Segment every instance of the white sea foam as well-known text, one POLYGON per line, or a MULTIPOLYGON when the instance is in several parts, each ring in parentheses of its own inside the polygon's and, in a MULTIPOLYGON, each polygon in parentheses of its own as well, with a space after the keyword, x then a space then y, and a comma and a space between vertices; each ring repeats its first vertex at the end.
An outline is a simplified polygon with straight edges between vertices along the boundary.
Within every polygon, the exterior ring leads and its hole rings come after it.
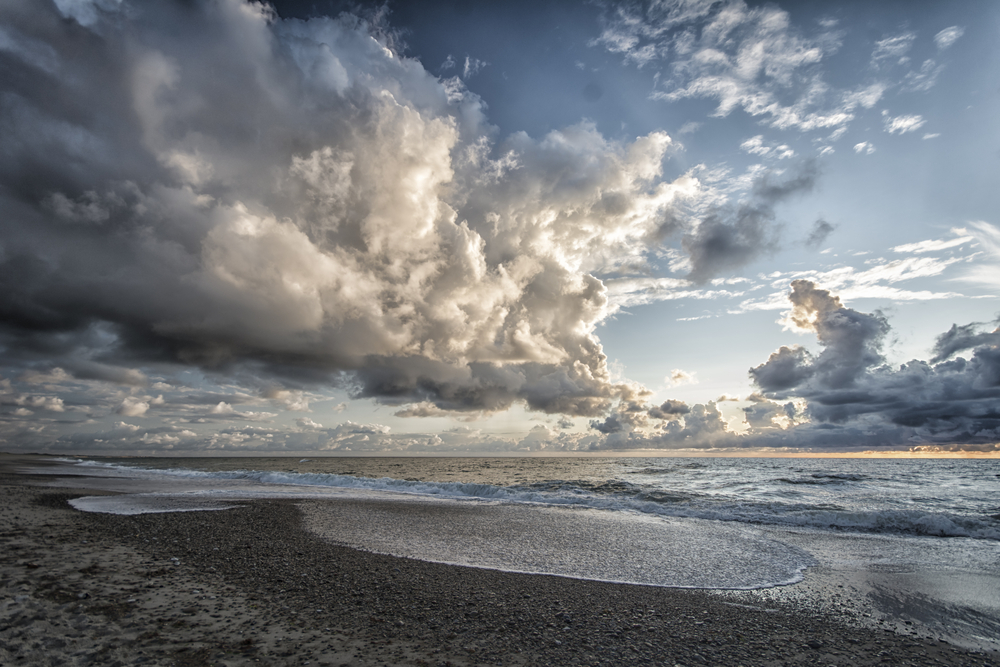
POLYGON ((189 512, 202 511, 216 511, 236 508, 240 505, 215 501, 201 497, 192 497, 157 494, 128 494, 112 496, 90 496, 72 499, 68 503, 76 509, 87 512, 116 514, 127 516, 154 513, 189 512))
POLYGON ((426 498, 402 502, 397 498, 363 503, 317 503, 304 506, 309 528, 332 542, 365 550, 428 561, 526 573, 547 574, 602 581, 635 583, 684 588, 757 589, 800 582, 804 569, 817 563, 807 551, 763 536, 752 527, 730 524, 707 525, 700 520, 668 519, 641 514, 604 512, 587 508, 488 502, 470 502, 441 498, 426 498))

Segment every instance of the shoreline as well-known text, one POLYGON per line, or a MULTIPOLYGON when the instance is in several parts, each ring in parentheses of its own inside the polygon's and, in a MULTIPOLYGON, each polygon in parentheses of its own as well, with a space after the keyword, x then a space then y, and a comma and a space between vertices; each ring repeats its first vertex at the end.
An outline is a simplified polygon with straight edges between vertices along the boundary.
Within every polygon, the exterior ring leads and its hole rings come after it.
POLYGON ((296 501, 253 501, 233 510, 124 516, 81 513, 69 507, 68 499, 94 493, 84 489, 47 489, 48 480, 12 473, 12 459, 0 465, 0 554, 3 601, 0 610, 0 663, 25 665, 145 664, 156 665, 304 665, 515 665, 634 664, 677 665, 892 664, 991 665, 996 655, 965 651, 943 643, 851 626, 835 614, 817 614, 777 600, 748 604, 708 592, 600 582, 468 568, 369 553, 333 545, 306 531, 296 501))

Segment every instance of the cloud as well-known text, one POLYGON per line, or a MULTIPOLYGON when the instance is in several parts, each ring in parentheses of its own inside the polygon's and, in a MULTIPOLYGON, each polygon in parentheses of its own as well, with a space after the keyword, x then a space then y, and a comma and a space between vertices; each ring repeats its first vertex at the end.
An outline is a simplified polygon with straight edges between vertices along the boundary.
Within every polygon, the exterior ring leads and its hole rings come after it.
POLYGON ((271 400, 276 404, 289 411, 306 412, 310 412, 309 403, 310 398, 305 392, 298 390, 289 390, 274 388, 272 387, 264 392, 263 396, 271 400))
POLYGON ((62 398, 49 396, 28 395, 15 398, 14 404, 38 410, 44 410, 52 412, 65 412, 65 406, 62 398))
POLYGON ((30 384, 63 384, 72 381, 72 376, 67 373, 62 368, 56 367, 48 371, 44 372, 33 369, 26 370, 18 379, 23 382, 30 384))
MULTIPOLYGON (((622 56, 625 62, 657 69, 653 98, 672 102, 690 98, 710 98, 719 102, 713 116, 725 117, 738 108, 753 116, 763 116, 773 128, 807 131, 824 129, 841 130, 855 118, 856 110, 871 108, 882 96, 890 84, 876 81, 853 89, 837 90, 823 80, 820 67, 823 59, 838 51, 842 39, 833 22, 826 22, 821 33, 809 37, 792 25, 789 14, 776 6, 749 7, 741 0, 726 1, 633 3, 616 5, 603 16, 602 34, 592 43, 622 56)), ((893 48, 887 42, 881 51, 893 48)))
POLYGON ((137 417, 144 416, 150 407, 150 403, 139 398, 135 397, 127 396, 122 401, 116 409, 116 413, 125 417, 137 417))
MULTIPOLYGON (((695 230, 677 211, 704 196, 702 184, 690 173, 670 182, 662 174, 673 140, 659 131, 626 143, 607 140, 589 122, 556 130, 537 140, 520 133, 501 139, 485 119, 483 102, 456 79, 437 79, 413 59, 400 57, 379 27, 353 16, 281 21, 264 5, 223 0, 211 3, 65 3, 15 11, 19 3, 0 9, 6 31, 25 45, 9 62, 0 117, 9 138, 0 159, 0 199, 6 226, 0 265, 0 339, 7 368, 60 367, 77 378, 144 387, 151 373, 192 369, 244 383, 287 410, 307 410, 312 388, 333 384, 359 397, 397 405, 427 402, 444 411, 475 413, 524 404, 531 410, 594 417, 633 391, 612 381, 595 327, 613 310, 600 275, 648 261, 651 238, 681 239, 697 253, 693 275, 706 279, 724 266, 711 250, 720 233, 736 233, 726 257, 740 264, 767 246, 770 205, 782 196, 761 191, 732 221, 719 214, 695 230)), ((462 74, 470 76, 485 63, 468 58, 462 74)), ((135 414, 141 402, 107 407, 135 414)))
MULTIPOLYGON (((942 240, 928 240, 896 246, 890 249, 894 252, 901 253, 920 253, 937 252, 944 250, 961 246, 974 240, 974 236, 962 235, 957 238, 942 240)), ((953 233, 957 233, 964 232, 964 230, 953 230, 953 233)))
MULTIPOLYGON (((891 260, 886 258, 867 257, 863 269, 842 265, 828 270, 807 270, 775 273, 755 279, 741 278, 740 282, 711 280, 712 289, 700 289, 690 280, 674 278, 634 277, 607 280, 610 307, 617 310, 645 304, 681 299, 714 300, 744 298, 737 306, 727 309, 732 314, 758 310, 781 310, 787 307, 786 292, 792 280, 806 279, 836 291, 845 299, 872 298, 896 301, 942 300, 962 296, 956 291, 907 290, 899 285, 908 281, 940 275, 951 269, 960 267, 960 272, 954 279, 1000 288, 996 260, 1000 260, 1000 234, 988 223, 974 222, 965 227, 951 230, 957 238, 942 240, 930 240, 893 247, 894 252, 923 255, 969 244, 970 252, 939 257, 922 256, 891 260), (765 295, 748 296, 762 288, 770 288, 765 295), (973 248, 984 252, 971 252, 973 248)), ((818 247, 830 231, 818 220, 806 241, 817 244, 808 247, 818 247)))
POLYGON ((957 26, 952 26, 942 30, 935 35, 934 40, 938 48, 942 50, 950 48, 964 33, 964 28, 957 26))
MULTIPOLYGON (((910 30, 875 41, 869 66, 877 78, 850 86, 834 87, 824 77, 824 62, 839 50, 843 36, 833 21, 820 21, 821 31, 810 35, 793 25, 789 12, 774 6, 750 7, 741 0, 686 2, 674 0, 667 2, 613 4, 604 12, 601 35, 593 42, 640 68, 655 69, 652 98, 672 102, 693 98, 707 98, 718 102, 713 117, 725 117, 738 108, 776 129, 806 131, 829 130, 828 141, 837 141, 860 113, 875 106, 892 87, 906 92, 926 92, 932 88, 945 67, 932 59, 924 59, 918 68, 912 68, 910 53, 918 37, 910 30)), ((887 122, 890 132, 909 132, 923 123, 918 117, 910 116, 887 122)), ((940 50, 948 48, 963 32, 955 26, 940 32, 934 39, 940 50)), ((752 139, 742 147, 750 153, 763 155, 766 147, 752 139)), ((821 155, 834 150, 827 145, 821 155)))
POLYGON ((894 117, 889 116, 887 111, 883 111, 885 131, 891 134, 903 134, 917 130, 924 125, 926 121, 919 115, 906 115, 894 117))
POLYGON ((754 182, 749 198, 729 208, 717 207, 700 220, 698 226, 684 236, 682 243, 689 257, 691 268, 688 278, 698 284, 726 271, 731 271, 747 264, 762 254, 773 250, 778 246, 774 225, 776 204, 798 194, 812 190, 818 174, 815 162, 806 162, 797 170, 780 178, 773 172, 766 172, 754 182))
POLYGON ((264 412, 242 411, 236 410, 229 402, 221 401, 205 412, 204 416, 212 420, 220 419, 227 420, 254 421, 268 421, 277 415, 274 413, 264 412))
MULTIPOLYGON (((739 446, 739 436, 728 429, 722 414, 714 402, 692 405, 680 421, 676 419, 662 422, 657 430, 647 437, 633 439, 630 445, 634 447, 643 445, 660 449, 704 449, 739 446)), ((623 440, 619 446, 623 447, 628 441, 623 440)))
POLYGON ((139 369, 131 368, 85 360, 70 360, 67 365, 73 373, 74 377, 80 380, 97 380, 110 383, 136 387, 141 387, 148 384, 148 377, 139 369))
POLYGON ((466 56, 463 68, 463 79, 467 79, 476 74, 489 64, 488 63, 472 57, 466 56))
POLYGON ((766 146, 762 135, 757 135, 745 141, 740 146, 741 149, 751 154, 758 155, 762 157, 772 157, 778 159, 787 159, 795 156, 795 152, 788 145, 766 146))
POLYGON ((902 88, 904 91, 913 92, 925 92, 929 90, 936 84, 938 76, 944 71, 944 65, 938 65, 934 60, 928 59, 923 62, 919 71, 915 70, 907 73, 904 78, 902 88))
POLYGON ((75 19, 81 26, 91 26, 97 23, 103 13, 112 13, 120 10, 123 0, 54 0, 54 3, 63 16, 75 19))
POLYGON ((859 270, 849 266, 841 266, 825 271, 810 270, 787 273, 778 272, 770 275, 771 285, 779 289, 764 296, 746 299, 729 312, 737 313, 755 310, 781 310, 787 307, 786 290, 791 282, 804 279, 817 284, 822 284, 831 290, 837 290, 844 299, 873 298, 900 301, 914 301, 947 299, 959 297, 960 293, 923 290, 907 290, 894 286, 903 282, 942 274, 950 267, 966 262, 970 258, 953 256, 948 258, 926 257, 910 257, 891 261, 880 258, 867 259, 866 263, 870 268, 859 270))
POLYGON ((872 57, 872 61, 873 65, 877 66, 888 60, 898 61, 908 53, 917 37, 913 32, 907 32, 899 35, 885 38, 876 42, 872 57))
POLYGON ((861 154, 862 153, 867 154, 865 155, 872 154, 876 150, 874 146, 869 142, 860 142, 853 147, 855 153, 861 154))
POLYGON ((817 219, 804 244, 810 248, 818 248, 823 245, 828 237, 837 227, 823 219, 817 219))
POLYGON ((973 221, 968 223, 966 228, 952 230, 955 233, 972 236, 982 254, 982 261, 977 265, 968 268, 959 279, 963 281, 984 286, 990 289, 1000 290, 1000 228, 983 221, 973 221))
POLYGON ((489 414, 485 411, 479 411, 473 412, 457 410, 448 410, 440 408, 432 402, 421 402, 419 403, 411 404, 400 410, 393 413, 395 417, 412 418, 448 418, 455 419, 459 421, 470 422, 479 420, 485 418, 489 414))
POLYGON ((655 419, 668 420, 676 419, 686 414, 690 413, 690 407, 684 402, 672 399, 670 399, 659 405, 649 409, 649 416, 655 419))
POLYGON ((981 332, 977 331, 981 324, 974 323, 962 326, 953 324, 950 330, 937 338, 934 348, 934 356, 931 360, 932 364, 944 361, 958 352, 989 345, 995 347, 1000 346, 1000 329, 989 332, 981 332))
POLYGON ((993 258, 1000 259, 1000 228, 983 221, 973 221, 969 223, 969 230, 955 230, 959 233, 967 233, 974 237, 983 250, 993 258))
POLYGON ((815 442, 823 446, 846 446, 858 433, 866 433, 865 439, 887 445, 920 442, 926 443, 977 444, 995 442, 1000 434, 1000 414, 995 407, 1000 396, 1000 332, 979 332, 976 325, 955 326, 938 338, 932 363, 914 360, 895 368, 885 365, 880 349, 890 329, 883 315, 861 313, 843 305, 839 298, 807 281, 796 281, 789 297, 793 307, 786 318, 797 329, 814 331, 823 352, 815 357, 802 348, 783 347, 764 363, 750 370, 750 377, 770 401, 805 400, 809 422, 783 432, 785 441, 797 438, 803 443, 815 442), (967 349, 972 351, 970 359, 952 356, 967 349))
POLYGON ((692 372, 688 372, 681 369, 673 369, 670 374, 666 379, 670 386, 679 386, 687 384, 697 384, 696 373, 692 372))
MULTIPOLYGON (((785 372, 777 375, 784 380, 788 380, 789 375, 814 378, 822 387, 837 389, 852 386, 860 374, 866 369, 882 362, 881 347, 884 338, 889 329, 888 322, 880 315, 863 314, 843 307, 839 299, 828 291, 817 288, 814 283, 804 280, 792 281, 792 291, 789 298, 793 306, 783 321, 793 330, 815 332, 824 352, 815 359, 799 353, 779 355, 751 371, 751 376, 758 385, 767 390, 777 388, 767 382, 773 370, 770 366, 788 366, 785 372)), ((800 380, 789 386, 800 384, 800 380)))
POLYGON ((324 427, 320 424, 308 418, 300 418, 296 420, 296 424, 303 430, 316 431, 320 430, 324 427))

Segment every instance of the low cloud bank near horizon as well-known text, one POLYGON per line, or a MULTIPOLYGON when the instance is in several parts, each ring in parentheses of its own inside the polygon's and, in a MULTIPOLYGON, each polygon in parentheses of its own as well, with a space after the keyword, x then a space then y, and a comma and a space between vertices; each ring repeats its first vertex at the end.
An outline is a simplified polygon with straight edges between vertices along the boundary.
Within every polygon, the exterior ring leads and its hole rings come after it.
POLYGON ((661 131, 625 143, 607 139, 588 121, 535 138, 520 132, 503 138, 488 121, 484 103, 458 79, 433 77, 419 62, 392 51, 378 27, 354 16, 281 21, 265 6, 244 2, 40 3, 16 0, 1 8, 0 197, 0 358, 6 371, 0 383, 4 441, 56 449, 171 450, 514 451, 870 444, 880 436, 892 443, 980 442, 997 436, 997 341, 975 328, 954 328, 939 344, 939 363, 884 370, 879 349, 889 327, 882 316, 857 313, 816 287, 792 289, 792 321, 815 332, 824 351, 814 358, 800 348, 783 348, 751 373, 761 392, 752 398, 745 435, 729 430, 717 405, 648 404, 648 389, 613 379, 595 327, 613 313, 603 277, 642 271, 657 253, 674 252, 692 283, 703 283, 771 251, 777 245, 774 206, 814 186, 815 164, 758 176, 744 200, 726 207, 692 171, 667 181, 662 167, 677 144, 661 131), (418 416, 486 415, 519 406, 553 418, 518 440, 465 430, 422 436, 392 434, 387 426, 298 420, 294 429, 274 423, 280 411, 303 412, 329 386, 418 416), (583 418, 593 427, 582 435, 554 423, 563 416, 583 418), (925 389, 919 404, 898 387, 917 378, 925 389), (175 379, 185 374, 212 379, 205 391, 175 379))
MULTIPOLYGON (((185 416, 184 423, 144 427, 121 420, 110 430, 72 434, 49 444, 55 450, 98 449, 109 452, 322 452, 344 454, 389 453, 409 454, 578 453, 609 451, 679 452, 780 453, 844 451, 873 454, 892 451, 921 455, 992 454, 1000 451, 1000 327, 979 323, 952 327, 935 340, 933 363, 913 360, 894 368, 886 364, 881 349, 892 328, 880 313, 863 313, 847 307, 836 296, 804 279, 792 283, 784 324, 790 329, 814 333, 822 351, 814 355, 802 346, 783 346, 748 373, 758 390, 745 399, 743 430, 733 430, 716 402, 693 405, 671 398, 658 405, 639 399, 619 402, 606 416, 590 420, 589 432, 573 432, 572 423, 538 424, 521 437, 497 436, 473 427, 459 427, 436 433, 393 433, 389 426, 345 421, 330 427, 302 416, 291 429, 274 424, 274 413, 237 410, 214 394, 206 394, 163 408, 185 416), (207 435, 198 431, 205 423, 215 424, 207 435)), ((26 409, 63 411, 61 398, 15 394, 6 379, 0 387, 0 402, 26 409)), ((117 411, 123 418, 144 416, 153 404, 164 406, 163 397, 125 397, 117 411)), ((278 399, 289 409, 308 410, 308 396, 287 392, 278 399)), ((63 373, 29 379, 49 388, 71 381, 63 373)), ((447 414, 431 404, 420 404, 407 410, 425 418, 447 414)), ((254 397, 236 395, 234 400, 253 401, 254 397)))

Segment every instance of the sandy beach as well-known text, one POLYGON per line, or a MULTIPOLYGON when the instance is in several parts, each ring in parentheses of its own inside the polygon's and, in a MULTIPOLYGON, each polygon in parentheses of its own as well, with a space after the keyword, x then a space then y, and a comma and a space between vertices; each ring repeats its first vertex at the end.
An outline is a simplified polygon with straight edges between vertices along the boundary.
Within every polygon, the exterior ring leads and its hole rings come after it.
POLYGON ((450 566, 363 552, 329 543, 303 529, 302 512, 294 501, 252 502, 231 510, 122 516, 77 512, 67 501, 93 492, 46 487, 53 479, 16 473, 27 457, 4 456, 0 467, 0 665, 21 665, 647 665, 996 665, 995 655, 964 651, 942 642, 851 625, 848 617, 808 612, 784 601, 749 604, 708 592, 605 583, 450 566))

